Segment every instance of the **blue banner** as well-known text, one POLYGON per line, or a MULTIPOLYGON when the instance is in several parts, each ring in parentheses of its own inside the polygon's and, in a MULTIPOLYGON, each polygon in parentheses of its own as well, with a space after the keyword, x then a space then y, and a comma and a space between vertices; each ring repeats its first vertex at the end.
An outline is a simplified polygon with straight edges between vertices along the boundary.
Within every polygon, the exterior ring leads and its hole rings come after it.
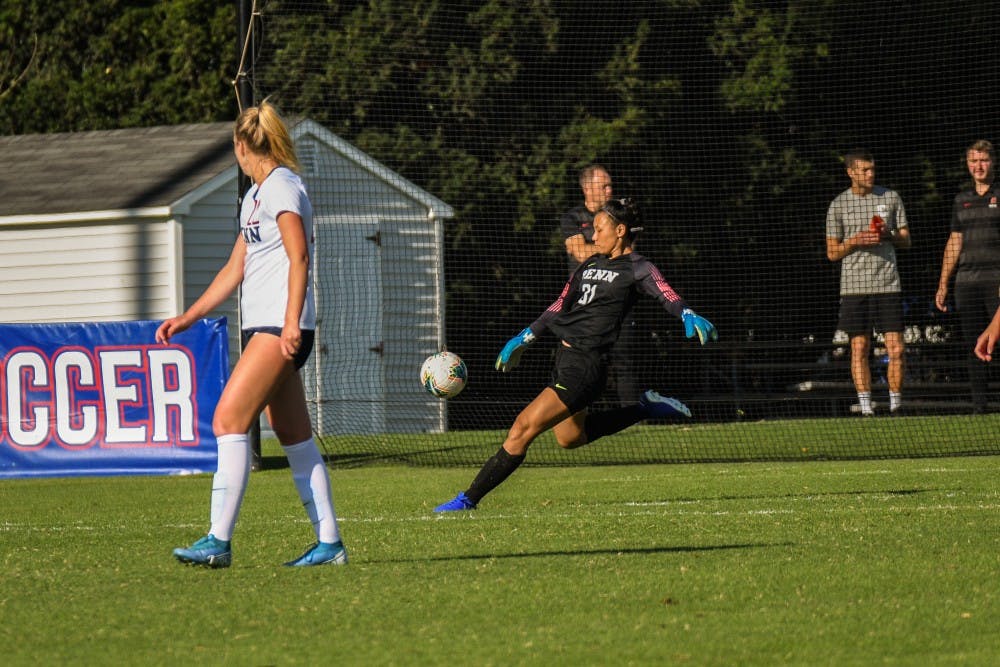
POLYGON ((99 475, 170 474, 214 472, 218 455, 211 420, 229 372, 227 319, 200 321, 165 345, 154 342, 158 321, 0 325, 0 478, 99 475))

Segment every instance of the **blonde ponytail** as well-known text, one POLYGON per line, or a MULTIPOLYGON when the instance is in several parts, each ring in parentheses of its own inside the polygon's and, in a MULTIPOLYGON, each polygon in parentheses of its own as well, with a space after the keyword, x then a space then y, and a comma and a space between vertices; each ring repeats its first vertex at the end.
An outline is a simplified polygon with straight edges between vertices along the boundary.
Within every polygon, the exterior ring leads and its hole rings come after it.
POLYGON ((234 137, 245 144, 251 152, 272 158, 281 165, 289 168, 296 172, 300 171, 301 167, 296 155, 294 145, 286 125, 275 107, 265 99, 258 106, 245 109, 236 120, 234 131, 234 137))

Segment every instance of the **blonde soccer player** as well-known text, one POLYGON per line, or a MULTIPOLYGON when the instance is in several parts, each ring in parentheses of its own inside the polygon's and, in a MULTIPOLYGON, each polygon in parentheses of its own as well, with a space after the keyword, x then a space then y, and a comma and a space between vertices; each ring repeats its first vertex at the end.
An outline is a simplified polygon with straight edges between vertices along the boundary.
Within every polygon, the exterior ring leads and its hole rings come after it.
POLYGON ((288 459, 296 488, 314 528, 316 541, 302 555, 284 565, 305 566, 347 563, 347 553, 342 543, 327 470, 314 438, 299 370, 311 354, 316 322, 315 305, 309 277, 313 249, 312 206, 298 171, 298 163, 289 131, 275 108, 266 101, 241 113, 235 124, 233 139, 237 163, 252 183, 243 200, 240 216, 240 231, 228 260, 205 291, 182 315, 165 320, 156 331, 156 341, 164 343, 224 302, 237 288, 241 288, 241 316, 243 352, 224 389, 213 415, 213 429, 218 445, 218 468, 212 482, 209 532, 188 547, 174 549, 173 554, 180 562, 217 568, 230 566, 232 559, 232 538, 249 477, 251 458, 248 430, 264 409, 288 459))

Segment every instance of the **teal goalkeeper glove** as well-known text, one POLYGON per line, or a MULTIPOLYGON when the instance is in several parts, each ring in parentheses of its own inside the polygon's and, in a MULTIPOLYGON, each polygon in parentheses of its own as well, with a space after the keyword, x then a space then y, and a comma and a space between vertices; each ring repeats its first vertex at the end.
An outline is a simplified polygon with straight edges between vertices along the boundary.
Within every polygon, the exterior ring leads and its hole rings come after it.
POLYGON ((685 308, 682 312, 681 317, 685 327, 685 333, 687 338, 692 338, 697 333, 700 342, 703 346, 707 340, 717 340, 718 336, 717 332, 714 326, 711 322, 697 314, 689 308, 685 308))
POLYGON ((529 326, 507 342, 497 357, 495 364, 495 369, 503 372, 507 372, 517 366, 521 355, 527 345, 533 342, 537 338, 529 326))

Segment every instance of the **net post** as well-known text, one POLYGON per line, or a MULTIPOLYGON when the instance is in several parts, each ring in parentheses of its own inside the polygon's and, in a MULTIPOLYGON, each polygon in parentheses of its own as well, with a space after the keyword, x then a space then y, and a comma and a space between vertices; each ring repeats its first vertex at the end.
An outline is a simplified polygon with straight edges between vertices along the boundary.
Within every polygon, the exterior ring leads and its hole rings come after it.
MULTIPOLYGON (((253 19, 253 0, 237 0, 237 18, 239 26, 236 48, 237 69, 236 82, 237 103, 240 111, 246 106, 254 104, 253 89, 249 75, 253 71, 255 50, 252 46, 251 24, 253 19)), ((259 416, 252 424, 248 433, 251 449, 251 470, 256 471, 261 469, 262 460, 260 420, 259 416)), ((238 177, 236 210, 237 232, 239 232, 239 217, 244 194, 250 187, 249 177, 239 170, 238 177)), ((238 299, 242 297, 238 293, 238 299)))

